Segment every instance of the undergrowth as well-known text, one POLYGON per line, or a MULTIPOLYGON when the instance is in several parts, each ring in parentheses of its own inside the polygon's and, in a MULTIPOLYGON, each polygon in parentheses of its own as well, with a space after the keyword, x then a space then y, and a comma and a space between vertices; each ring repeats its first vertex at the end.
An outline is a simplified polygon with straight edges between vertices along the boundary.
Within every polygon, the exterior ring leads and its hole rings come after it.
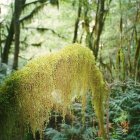
MULTIPOLYGON (((135 84, 135 82, 130 80, 129 81, 122 83, 122 82, 112 85, 111 90, 111 95, 109 101, 109 139, 112 140, 139 140, 140 136, 140 115, 139 117, 140 111, 140 84, 135 84)), ((59 114, 55 113, 54 114, 56 115, 52 116, 52 118, 56 118, 55 126, 53 127, 52 128, 50 124, 46 129, 45 132, 45 140, 99 140, 98 133, 98 127, 94 111, 92 105, 90 94, 88 94, 87 99, 86 111, 85 112, 84 117, 82 117, 82 110, 81 103, 79 102, 74 102, 72 106, 74 114, 73 119, 72 121, 66 119, 66 121, 60 121, 59 118, 57 122, 57 117, 59 116, 60 118, 59 114)))
POLYGON ((82 111, 82 105, 78 100, 74 102, 72 106, 71 106, 74 116, 70 116, 63 121, 60 122, 60 119, 57 120, 57 117, 59 118, 60 117, 59 114, 55 113, 53 114, 57 115, 56 114, 59 116, 53 116, 51 117, 54 118, 56 117, 55 127, 50 127, 50 126, 46 128, 45 133, 45 140, 99 140, 98 133, 98 127, 97 122, 93 108, 92 102, 91 100, 91 96, 89 93, 87 96, 87 102, 85 110, 85 112, 82 111))
POLYGON ((140 136, 140 96, 140 84, 135 84, 135 82, 130 80, 128 81, 123 83, 119 83, 113 86, 112 89, 112 93, 110 99, 110 104, 109 102, 110 108, 110 136, 111 140, 139 140, 140 136))

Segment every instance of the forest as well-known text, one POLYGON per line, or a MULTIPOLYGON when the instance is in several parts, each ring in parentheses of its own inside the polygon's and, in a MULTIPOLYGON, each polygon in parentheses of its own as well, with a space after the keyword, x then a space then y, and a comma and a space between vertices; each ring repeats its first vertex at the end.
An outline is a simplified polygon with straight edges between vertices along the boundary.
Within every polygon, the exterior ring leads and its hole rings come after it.
POLYGON ((0 0, 0 140, 140 140, 140 0, 0 0))

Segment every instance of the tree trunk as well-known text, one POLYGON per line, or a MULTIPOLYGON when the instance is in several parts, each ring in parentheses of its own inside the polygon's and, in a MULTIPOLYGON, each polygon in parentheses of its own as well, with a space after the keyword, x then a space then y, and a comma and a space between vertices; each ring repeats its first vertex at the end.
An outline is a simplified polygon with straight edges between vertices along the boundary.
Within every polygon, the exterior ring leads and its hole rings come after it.
MULTIPOLYGON (((14 33, 14 21, 15 11, 11 20, 10 27, 8 31, 8 36, 7 36, 5 44, 2 55, 2 63, 6 63, 7 64, 8 63, 8 59, 9 53, 13 39, 14 33)), ((22 9, 26 1, 27 0, 21 0, 21 5, 19 10, 19 14, 21 14, 22 9)), ((15 0, 15 3, 19 1, 17 0, 17 1, 15 0)))
MULTIPOLYGON (((1 59, 0 64, 1 66, 2 60, 2 47, 1 42, 2 38, 1 40, 1 34, 2 22, 0 22, 0 61, 1 59)), ((1 13, 1 7, 0 9, 0 15, 1 13)))
POLYGON ((140 73, 139 62, 140 64, 139 60, 140 62, 140 39, 138 39, 137 43, 136 41, 137 45, 135 53, 134 62, 134 67, 135 79, 135 83, 138 79, 139 82, 140 78, 139 77, 140 73))
POLYGON ((8 59, 10 47, 12 43, 14 32, 14 19, 13 17, 10 24, 10 28, 8 32, 8 36, 7 36, 4 48, 2 55, 2 63, 6 63, 7 64, 8 63, 8 59))
POLYGON ((95 25, 95 29, 93 35, 94 41, 93 46, 93 50, 96 60, 98 56, 99 46, 100 38, 104 25, 104 21, 105 11, 104 7, 105 3, 105 0, 99 0, 97 6, 96 16, 95 25))
POLYGON ((73 43, 77 42, 77 38, 78 34, 77 36, 78 32, 78 25, 80 20, 81 14, 81 8, 82 10, 81 4, 81 0, 79 0, 79 4, 77 18, 75 24, 74 35, 73 39, 73 43))
MULTIPOLYGON (((85 43, 86 41, 86 46, 92 50, 94 49, 92 49, 93 45, 93 32, 90 32, 90 21, 88 16, 89 12, 88 14, 89 10, 89 3, 86 3, 86 6, 84 8, 84 28, 86 32, 86 36, 85 43)), ((93 28, 94 30, 94 27, 93 28)))
POLYGON ((14 21, 14 26, 15 40, 15 49, 14 54, 13 69, 15 69, 16 70, 18 66, 18 58, 19 52, 20 38, 20 24, 19 19, 20 15, 21 3, 22 0, 15 0, 15 6, 14 21))

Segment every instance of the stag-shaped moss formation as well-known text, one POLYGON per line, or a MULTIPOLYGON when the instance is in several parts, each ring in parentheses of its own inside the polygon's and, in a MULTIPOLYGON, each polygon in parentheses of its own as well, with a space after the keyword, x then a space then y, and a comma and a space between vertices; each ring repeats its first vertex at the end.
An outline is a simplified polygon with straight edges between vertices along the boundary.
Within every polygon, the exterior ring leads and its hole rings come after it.
POLYGON ((82 47, 78 44, 74 44, 63 49, 59 52, 51 54, 47 56, 42 56, 31 61, 23 68, 15 73, 7 79, 5 83, 1 89, 2 94, 0 96, 5 97, 8 93, 8 99, 13 100, 13 104, 16 104, 16 110, 22 121, 29 123, 32 130, 34 132, 38 129, 41 133, 44 128, 44 124, 49 121, 50 114, 52 109, 54 109, 61 112, 64 118, 68 109, 71 104, 73 99, 77 96, 81 96, 83 108, 84 108, 86 104, 85 102, 85 98, 87 91, 91 90, 92 94, 95 111, 99 122, 99 126, 102 137, 106 138, 105 137, 105 133, 103 117, 104 113, 103 112, 103 104, 104 98, 107 94, 107 89, 101 73, 95 64, 95 60, 93 55, 91 51, 86 47, 82 47))

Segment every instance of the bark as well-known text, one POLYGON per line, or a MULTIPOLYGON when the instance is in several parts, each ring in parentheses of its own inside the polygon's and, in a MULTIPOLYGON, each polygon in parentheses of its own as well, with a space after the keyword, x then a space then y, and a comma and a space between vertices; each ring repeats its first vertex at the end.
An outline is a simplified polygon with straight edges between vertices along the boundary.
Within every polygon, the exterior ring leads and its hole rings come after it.
MULTIPOLYGON (((0 60, 2 60, 2 45, 1 45, 1 41, 3 40, 1 39, 1 28, 3 27, 1 25, 2 25, 2 22, 0 23, 0 60)), ((0 61, 0 64, 2 64, 1 61, 0 61)), ((1 13, 1 11, 0 12, 1 13)), ((2 66, 0 65, 0 66, 2 66)), ((1 9, 0 9, 1 10, 1 9)))
MULTIPOLYGON (((88 16, 88 7, 89 6, 85 7, 84 12, 84 26, 86 33, 86 41, 85 39, 86 43, 87 47, 89 47, 92 51, 93 43, 93 32, 90 32, 90 24, 89 26, 90 22, 88 16)), ((93 28, 94 30, 94 27, 93 28)))
POLYGON ((140 72, 139 64, 140 56, 140 38, 138 36, 138 32, 136 26, 137 21, 138 23, 139 15, 139 11, 140 11, 138 6, 137 5, 137 10, 135 19, 134 30, 135 37, 136 47, 134 58, 134 72, 135 82, 137 82, 137 80, 140 80, 139 78, 140 72))
POLYGON ((134 66, 135 70, 134 68, 135 74, 135 82, 138 80, 140 80, 139 76, 140 74, 139 62, 140 58, 140 39, 138 39, 137 46, 135 53, 134 64, 134 66))
POLYGON ((98 56, 99 46, 100 38, 104 25, 104 21, 105 11, 104 7, 105 3, 105 0, 102 0, 98 1, 98 2, 96 14, 95 26, 94 35, 93 33, 94 41, 93 50, 96 60, 98 56))
POLYGON ((14 27, 13 22, 14 24, 14 19, 13 17, 10 24, 10 28, 8 32, 8 36, 7 36, 4 48, 2 56, 2 63, 6 63, 7 65, 8 61, 9 52, 13 39, 14 31, 14 27))
POLYGON ((78 11, 77 18, 75 22, 75 27, 74 32, 73 43, 77 42, 78 32, 78 27, 81 15, 81 8, 82 10, 81 4, 81 0, 79 0, 79 4, 78 11))
POLYGON ((15 69, 16 70, 18 66, 18 58, 19 52, 20 38, 20 24, 19 20, 20 14, 21 4, 21 0, 15 0, 15 6, 14 21, 14 26, 15 40, 15 49, 14 54, 13 69, 15 69))
POLYGON ((135 53, 135 55, 134 66, 136 66, 137 65, 140 54, 140 39, 138 39, 137 46, 135 53))

